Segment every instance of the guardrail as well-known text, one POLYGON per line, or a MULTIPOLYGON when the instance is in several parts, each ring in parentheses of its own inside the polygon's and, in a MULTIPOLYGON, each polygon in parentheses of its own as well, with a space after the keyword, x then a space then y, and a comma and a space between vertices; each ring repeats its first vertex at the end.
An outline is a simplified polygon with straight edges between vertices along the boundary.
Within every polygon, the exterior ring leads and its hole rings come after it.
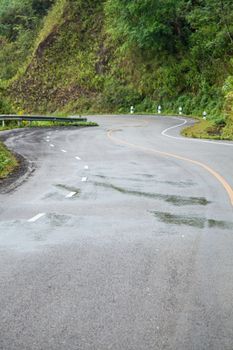
POLYGON ((6 120, 7 121, 18 121, 19 126, 21 122, 24 121, 31 121, 29 122, 36 121, 49 121, 56 122, 69 123, 86 122, 87 120, 86 118, 78 117, 63 117, 49 116, 31 115, 33 116, 27 115, 0 115, 0 121, 2 121, 2 125, 4 128, 6 120))

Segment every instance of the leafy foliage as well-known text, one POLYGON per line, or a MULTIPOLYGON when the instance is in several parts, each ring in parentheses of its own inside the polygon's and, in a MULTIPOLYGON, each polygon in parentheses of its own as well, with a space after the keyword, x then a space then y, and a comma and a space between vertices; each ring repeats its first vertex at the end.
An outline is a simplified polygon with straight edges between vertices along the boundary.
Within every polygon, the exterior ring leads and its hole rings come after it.
POLYGON ((24 62, 30 52, 40 26, 43 17, 47 12, 54 0, 2 0, 0 6, 0 79, 4 80, 8 80, 14 77, 18 70, 24 62))
POLYGON ((16 159, 6 147, 1 143, 0 144, 0 179, 4 178, 8 175, 17 167, 18 163, 16 159))
POLYGON ((227 125, 221 127, 226 130, 233 113, 231 94, 233 90, 233 67, 231 61, 233 53, 233 2, 229 0, 114 0, 2 0, 0 6, 0 79, 8 82, 13 105, 28 111, 41 112, 49 111, 78 112, 128 111, 131 104, 135 105, 137 111, 155 112, 159 103, 163 106, 163 111, 175 113, 181 105, 185 113, 201 115, 204 109, 216 125, 225 112, 227 125))

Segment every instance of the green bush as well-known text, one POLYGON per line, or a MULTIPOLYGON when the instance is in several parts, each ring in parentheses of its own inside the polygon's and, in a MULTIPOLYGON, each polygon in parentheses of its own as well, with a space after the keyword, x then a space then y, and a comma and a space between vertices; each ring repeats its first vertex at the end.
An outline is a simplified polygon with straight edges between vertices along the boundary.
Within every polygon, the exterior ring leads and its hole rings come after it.
POLYGON ((7 176, 17 167, 18 163, 16 159, 8 149, 1 143, 0 144, 0 179, 4 178, 7 176))

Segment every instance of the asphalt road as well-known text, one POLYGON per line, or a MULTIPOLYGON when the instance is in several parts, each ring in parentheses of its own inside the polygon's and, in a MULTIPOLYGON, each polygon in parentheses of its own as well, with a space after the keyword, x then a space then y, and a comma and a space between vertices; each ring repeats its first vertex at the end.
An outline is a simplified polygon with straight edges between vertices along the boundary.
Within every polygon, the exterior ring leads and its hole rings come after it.
POLYGON ((233 350, 233 207, 231 201, 233 182, 233 143, 223 142, 208 142, 184 139, 179 136, 180 127, 169 129, 185 122, 173 118, 157 117, 103 116, 89 118, 99 123, 100 127, 83 129, 65 128, 20 130, 7 133, 7 145, 26 158, 34 171, 15 189, 10 192, 0 194, 0 349, 7 350, 163 350, 233 350))

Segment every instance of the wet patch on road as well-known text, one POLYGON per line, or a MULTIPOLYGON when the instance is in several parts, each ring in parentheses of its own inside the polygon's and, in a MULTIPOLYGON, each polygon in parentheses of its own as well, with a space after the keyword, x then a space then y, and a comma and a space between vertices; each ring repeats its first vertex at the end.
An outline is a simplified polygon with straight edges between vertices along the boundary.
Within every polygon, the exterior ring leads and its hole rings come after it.
POLYGON ((195 183, 190 181, 185 182, 183 181, 178 182, 170 181, 156 181, 157 183, 169 185, 178 187, 183 188, 185 188, 190 187, 195 185, 195 183))
POLYGON ((80 196, 81 192, 81 190, 72 186, 69 186, 61 184, 56 184, 58 185, 54 185, 54 186, 62 191, 62 193, 60 192, 56 192, 52 191, 45 194, 42 198, 44 200, 52 200, 61 201, 66 199, 68 194, 71 192, 74 194, 68 199, 74 199, 80 196))
POLYGON ((163 200, 176 206, 197 205, 205 206, 211 203, 210 201, 203 197, 187 197, 176 195, 168 195, 156 193, 143 192, 134 190, 125 189, 121 187, 116 186, 112 184, 96 182, 94 182, 94 185, 105 188, 112 189, 120 193, 125 194, 131 195, 139 197, 143 197, 147 198, 163 200))
POLYGON ((20 252, 31 252, 36 250, 48 248, 52 246, 63 244, 73 244, 79 236, 79 231, 76 226, 80 226, 80 218, 68 215, 61 215, 54 213, 49 213, 36 222, 30 222, 23 220, 19 220, 0 222, 0 251, 3 251, 7 249, 11 249, 20 252))
POLYGON ((186 188, 191 187, 196 185, 194 182, 190 181, 181 181, 177 182, 173 181, 167 181, 157 180, 154 175, 146 174, 134 174, 138 177, 135 178, 131 177, 132 178, 117 177, 111 176, 107 176, 98 174, 94 176, 97 178, 106 180, 107 179, 111 181, 112 180, 116 180, 121 179, 134 182, 143 182, 146 180, 142 178, 139 178, 139 176, 142 176, 147 178, 147 182, 149 181, 158 184, 162 184, 180 188, 186 188))
POLYGON ((80 196, 81 192, 80 188, 77 188, 75 187, 62 184, 56 184, 55 187, 56 187, 63 190, 70 192, 75 192, 76 194, 71 198, 74 198, 80 196))
POLYGON ((151 174, 134 174, 137 176, 141 176, 145 178, 150 179, 156 182, 157 183, 169 185, 184 188, 193 186, 197 185, 191 180, 183 181, 171 181, 157 180, 156 176, 151 174))
POLYGON ((50 226, 54 227, 59 227, 65 225, 67 226, 71 219, 70 217, 66 215, 63 215, 51 213, 49 214, 47 214, 46 219, 47 219, 50 226))
POLYGON ((108 179, 109 181, 114 180, 125 180, 133 182, 141 182, 144 180, 137 178, 131 178, 111 176, 99 175, 95 175, 96 178, 105 180, 108 179))
POLYGON ((170 213, 164 212, 152 211, 151 213, 160 221, 166 224, 169 224, 181 226, 188 226, 201 229, 208 228, 215 228, 227 230, 233 230, 233 222, 223 221, 218 220, 208 219, 201 217, 196 217, 176 215, 170 213))

